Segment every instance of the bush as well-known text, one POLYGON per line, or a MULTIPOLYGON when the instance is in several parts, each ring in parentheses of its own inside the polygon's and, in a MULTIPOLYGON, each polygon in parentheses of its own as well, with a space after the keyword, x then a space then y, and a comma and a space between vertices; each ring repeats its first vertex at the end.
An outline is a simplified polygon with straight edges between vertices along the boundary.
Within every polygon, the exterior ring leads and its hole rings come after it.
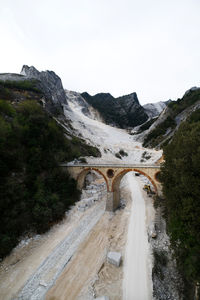
POLYGON ((84 157, 80 157, 79 160, 81 163, 87 163, 86 159, 84 157))
POLYGON ((119 152, 120 155, 124 157, 124 156, 128 156, 128 154, 129 153, 125 152, 122 148, 119 152))
POLYGON ((149 160, 151 157, 150 153, 149 155, 147 151, 145 151, 142 153, 142 157, 140 161, 140 162, 144 162, 145 160, 149 160))
POLYGON ((121 155, 119 153, 115 153, 115 155, 118 159, 122 159, 121 155))

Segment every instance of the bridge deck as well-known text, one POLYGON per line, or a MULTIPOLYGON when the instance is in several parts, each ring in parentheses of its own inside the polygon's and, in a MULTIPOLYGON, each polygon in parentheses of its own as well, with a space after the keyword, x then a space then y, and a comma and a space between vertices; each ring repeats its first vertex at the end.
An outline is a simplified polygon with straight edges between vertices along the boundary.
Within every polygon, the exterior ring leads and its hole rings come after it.
POLYGON ((98 167, 115 168, 160 168, 160 165, 155 165, 155 164, 150 165, 140 164, 83 164, 77 164, 63 163, 59 165, 62 167, 88 167, 95 167, 100 168, 98 167))

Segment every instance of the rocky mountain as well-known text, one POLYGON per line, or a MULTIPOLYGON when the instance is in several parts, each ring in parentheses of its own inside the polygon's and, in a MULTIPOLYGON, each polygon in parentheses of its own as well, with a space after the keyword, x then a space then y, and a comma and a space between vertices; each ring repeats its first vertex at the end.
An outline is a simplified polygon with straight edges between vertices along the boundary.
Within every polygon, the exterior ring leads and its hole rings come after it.
POLYGON ((90 104, 90 105, 98 111, 103 119, 107 124, 122 128, 134 127, 143 123, 148 120, 148 116, 143 108, 140 104, 137 97, 137 94, 135 93, 116 98, 114 98, 111 94, 107 93, 100 93, 93 96, 89 95, 89 94, 85 92, 80 95, 90 104))
POLYGON ((97 120, 103 122, 103 120, 100 115, 98 111, 91 106, 81 95, 80 93, 73 91, 65 90, 66 95, 68 103, 70 107, 73 106, 80 109, 81 110, 83 114, 92 119, 97 120))
POLYGON ((67 102, 65 92, 60 77, 57 75, 52 71, 44 71, 40 72, 34 67, 33 66, 29 67, 25 64, 22 68, 22 69, 20 74, 24 76, 28 79, 34 79, 39 80, 40 84, 41 87, 44 93, 47 98, 52 100, 53 104, 57 106, 59 106, 63 104, 67 104, 67 102))
POLYGON ((192 113, 200 108, 200 88, 195 87, 187 91, 182 98, 177 100, 178 101, 173 101, 169 102, 165 109, 162 112, 153 124, 146 130, 137 136, 138 140, 143 141, 143 146, 148 147, 155 147, 160 148, 167 143, 172 139, 174 134, 177 130, 182 122, 184 122, 192 113))
POLYGON ((145 111, 149 118, 154 118, 159 116, 159 115, 164 109, 167 105, 168 101, 164 102, 160 101, 161 102, 154 103, 150 103, 143 105, 143 107, 145 110, 145 111))
POLYGON ((20 74, 16 74, 8 73, 0 74, 0 81, 21 82, 32 82, 37 89, 41 91, 41 92, 44 96, 46 104, 46 108, 51 111, 55 113, 55 109, 61 109, 63 105, 67 105, 67 100, 60 77, 57 75, 52 71, 45 71, 39 72, 36 68, 32 66, 30 67, 26 65, 25 64, 22 68, 22 69, 20 74))
MULTIPOLYGON (((83 113, 90 118, 99 120, 113 126, 123 128, 131 128, 145 124, 144 129, 142 127, 142 131, 151 125, 155 120, 155 119, 166 106, 166 103, 162 102, 154 104, 146 104, 143 108, 140 104, 136 93, 131 94, 116 98, 108 93, 100 93, 92 96, 85 92, 81 94, 73 91, 64 90, 60 77, 52 71, 39 71, 33 66, 24 65, 20 74, 6 73, 0 75, 0 81, 8 81, 12 83, 17 82, 19 88, 20 82, 22 87, 26 85, 33 89, 40 91, 41 95, 41 99, 46 109, 47 110, 54 114, 63 113, 63 106, 65 109, 70 109, 70 105, 78 105, 83 113)), ((23 97, 21 93, 19 97, 23 97)), ((14 97, 17 97, 16 92, 14 97)))

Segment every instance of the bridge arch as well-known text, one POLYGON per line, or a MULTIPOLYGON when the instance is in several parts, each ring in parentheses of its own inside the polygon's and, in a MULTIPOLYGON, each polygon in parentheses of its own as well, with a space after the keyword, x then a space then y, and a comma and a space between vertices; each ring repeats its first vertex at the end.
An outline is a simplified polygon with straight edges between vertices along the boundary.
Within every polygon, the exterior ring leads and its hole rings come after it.
POLYGON ((95 171, 101 175, 104 179, 106 183, 107 189, 108 192, 109 190, 109 186, 108 181, 106 177, 100 170, 96 168, 93 168, 89 167, 91 168, 86 168, 79 173, 77 177, 77 187, 79 190, 83 190, 81 189, 83 188, 86 175, 91 171, 95 171))
POLYGON ((106 183, 107 188, 107 192, 106 211, 114 211, 118 207, 120 202, 119 189, 120 181, 124 175, 131 171, 137 172, 143 175, 148 178, 154 187, 155 191, 158 195, 162 195, 162 184, 159 180, 158 176, 160 169, 160 165, 129 165, 129 166, 121 164, 122 165, 102 164, 95 164, 91 165, 85 164, 74 165, 64 164, 59 165, 66 170, 72 178, 74 178, 77 182, 77 187, 80 191, 84 185, 85 178, 89 171, 95 171, 103 177, 106 183))
POLYGON ((149 175, 142 171, 138 169, 134 169, 130 168, 132 169, 126 169, 122 170, 119 174, 117 174, 112 183, 113 201, 113 208, 114 210, 119 206, 120 202, 120 183, 122 178, 129 172, 136 172, 141 174, 148 178, 150 182, 151 182, 154 187, 156 193, 158 192, 156 184, 152 178, 149 175))

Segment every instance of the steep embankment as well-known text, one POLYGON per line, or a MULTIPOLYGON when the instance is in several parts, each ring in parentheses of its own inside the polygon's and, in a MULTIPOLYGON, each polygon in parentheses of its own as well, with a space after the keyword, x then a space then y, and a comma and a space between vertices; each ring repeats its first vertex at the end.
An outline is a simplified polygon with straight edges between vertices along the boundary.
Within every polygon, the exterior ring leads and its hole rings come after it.
MULTIPOLYGON (((136 142, 134 136, 129 135, 126 130, 121 129, 110 126, 96 120, 91 119, 84 115, 77 102, 68 99, 68 104, 71 109, 70 110, 64 110, 64 112, 71 121, 72 126, 76 129, 76 133, 81 136, 89 143, 95 146, 100 150, 101 154, 101 162, 108 163, 112 162, 115 163, 130 163, 132 164, 141 162, 146 164, 155 162, 161 157, 162 151, 151 150, 143 148, 140 142, 136 142)), ((98 163, 100 159, 96 158, 87 157, 88 162, 98 163)))
POLYGON ((193 88, 186 92, 182 99, 178 99, 177 101, 171 101, 161 114, 158 119, 154 122, 148 130, 143 132, 142 134, 138 135, 137 139, 141 141, 143 140, 143 145, 146 147, 157 147, 159 148, 166 144, 170 141, 182 122, 186 120, 189 115, 200 107, 200 88, 193 88))

